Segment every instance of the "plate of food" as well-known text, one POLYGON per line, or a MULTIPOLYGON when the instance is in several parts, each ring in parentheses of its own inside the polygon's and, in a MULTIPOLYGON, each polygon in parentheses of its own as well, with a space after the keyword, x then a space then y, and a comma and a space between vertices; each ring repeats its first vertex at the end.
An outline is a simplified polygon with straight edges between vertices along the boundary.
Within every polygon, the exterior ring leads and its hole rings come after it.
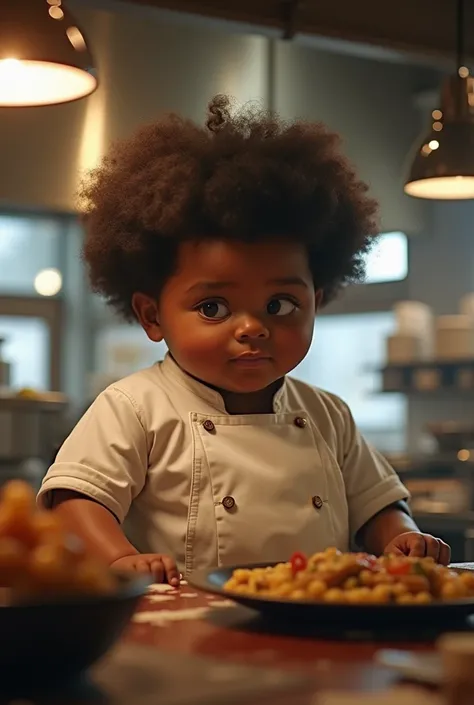
POLYGON ((189 583, 198 589, 222 596, 274 618, 298 620, 323 628, 372 629, 383 627, 398 628, 455 626, 465 621, 474 611, 474 573, 437 565, 431 558, 414 558, 402 556, 387 556, 377 557, 364 553, 342 553, 332 547, 308 557, 298 553, 293 555, 289 561, 282 563, 235 566, 195 572, 189 577, 189 583))
POLYGON ((107 566, 89 554, 78 540, 68 532, 54 512, 36 509, 33 491, 27 484, 19 481, 12 481, 3 487, 0 493, 0 631, 4 646, 0 662, 0 677, 3 693, 6 688, 15 692, 22 689, 43 687, 61 680, 70 680, 84 671, 110 648, 127 626, 140 599, 145 593, 150 582, 147 577, 114 574, 107 566))

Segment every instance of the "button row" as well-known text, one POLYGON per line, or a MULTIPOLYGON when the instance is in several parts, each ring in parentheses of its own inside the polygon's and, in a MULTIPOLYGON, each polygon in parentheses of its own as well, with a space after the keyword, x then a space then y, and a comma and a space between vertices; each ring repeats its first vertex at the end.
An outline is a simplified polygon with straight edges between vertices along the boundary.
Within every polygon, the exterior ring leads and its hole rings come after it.
MULTIPOLYGON (((234 497, 230 496, 225 496, 222 500, 222 504, 225 509, 231 510, 235 507, 236 503, 234 497)), ((318 510, 322 508, 324 503, 320 496, 317 495, 312 497, 311 501, 314 508, 318 510)))
MULTIPOLYGON (((202 424, 204 429, 209 433, 215 432, 215 425, 210 419, 206 419, 202 424)), ((306 427, 307 423, 306 419, 302 417, 296 417, 293 422, 295 426, 302 429, 306 427)))

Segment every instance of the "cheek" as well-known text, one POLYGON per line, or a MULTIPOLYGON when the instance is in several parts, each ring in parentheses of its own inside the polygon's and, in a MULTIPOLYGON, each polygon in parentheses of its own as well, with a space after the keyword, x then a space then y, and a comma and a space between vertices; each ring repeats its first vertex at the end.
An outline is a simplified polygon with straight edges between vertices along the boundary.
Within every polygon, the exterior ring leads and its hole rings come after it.
POLYGON ((314 320, 312 319, 298 325, 290 326, 276 326, 272 332, 272 337, 274 345, 282 351, 286 350, 288 356, 296 358, 307 353, 312 341, 314 324, 314 320))
POLYGON ((222 351, 222 346, 227 346, 230 334, 225 325, 219 325, 207 324, 200 320, 196 320, 195 313, 191 317, 186 316, 168 326, 165 320, 162 326, 165 339, 170 349, 176 353, 190 358, 194 355, 211 357, 222 351))

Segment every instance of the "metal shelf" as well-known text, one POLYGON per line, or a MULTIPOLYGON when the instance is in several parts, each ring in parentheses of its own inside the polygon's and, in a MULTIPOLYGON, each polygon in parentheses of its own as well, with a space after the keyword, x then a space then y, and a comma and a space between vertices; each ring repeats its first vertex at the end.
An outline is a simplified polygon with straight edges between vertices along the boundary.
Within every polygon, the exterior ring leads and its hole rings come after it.
POLYGON ((415 394, 428 396, 445 395, 462 395, 474 393, 474 360, 443 361, 423 361, 397 365, 391 364, 379 370, 382 378, 381 393, 399 393, 411 395, 415 394))

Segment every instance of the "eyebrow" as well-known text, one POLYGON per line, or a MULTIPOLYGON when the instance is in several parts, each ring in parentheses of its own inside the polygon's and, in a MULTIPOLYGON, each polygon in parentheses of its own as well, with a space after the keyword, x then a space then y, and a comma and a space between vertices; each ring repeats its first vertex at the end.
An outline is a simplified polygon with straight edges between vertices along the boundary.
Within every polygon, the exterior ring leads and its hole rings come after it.
MULTIPOLYGON (((188 294, 197 291, 203 291, 212 292, 221 290, 227 288, 234 288, 238 286, 238 282, 226 281, 204 281, 193 284, 187 291, 188 294)), ((308 285, 301 277, 295 276, 276 278, 267 281, 267 284, 283 286, 299 286, 308 289, 308 285)))
POLYGON ((308 285, 301 277, 296 276, 292 277, 286 277, 273 279, 268 282, 269 283, 277 285, 290 286, 298 286, 303 287, 307 289, 308 285))
POLYGON ((195 291, 208 291, 210 292, 220 290, 225 288, 236 287, 238 283, 227 281, 202 281, 192 285, 187 291, 187 293, 191 293, 195 291))

